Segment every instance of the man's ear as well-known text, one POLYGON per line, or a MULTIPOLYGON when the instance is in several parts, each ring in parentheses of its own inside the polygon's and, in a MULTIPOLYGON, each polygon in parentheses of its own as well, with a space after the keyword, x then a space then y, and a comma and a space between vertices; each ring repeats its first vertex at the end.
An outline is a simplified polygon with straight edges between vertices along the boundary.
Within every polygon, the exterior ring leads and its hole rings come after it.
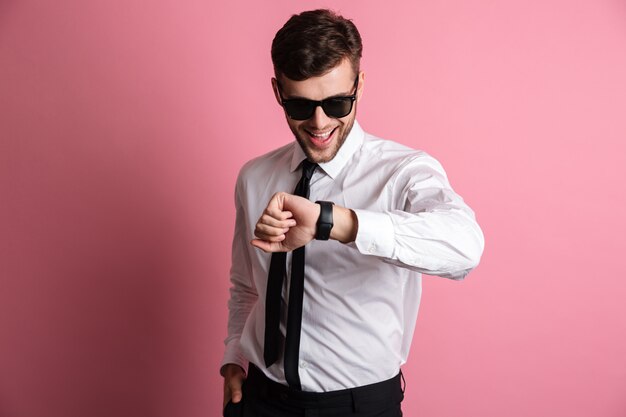
POLYGON ((360 70, 359 75, 358 88, 356 93, 357 95, 357 100, 358 102, 361 98, 364 90, 365 80, 365 72, 360 70))
POLYGON ((280 96, 280 93, 278 89, 277 79, 274 77, 272 77, 271 80, 272 88, 276 99, 278 104, 282 107, 282 100, 280 96))

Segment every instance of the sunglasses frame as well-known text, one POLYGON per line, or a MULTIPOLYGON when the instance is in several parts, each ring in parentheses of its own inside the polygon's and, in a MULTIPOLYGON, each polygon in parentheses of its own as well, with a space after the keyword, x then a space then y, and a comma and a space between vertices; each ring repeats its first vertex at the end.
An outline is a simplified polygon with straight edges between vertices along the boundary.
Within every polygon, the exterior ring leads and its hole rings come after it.
POLYGON ((354 81, 353 88, 355 90, 354 94, 345 96, 334 96, 326 98, 320 101, 302 98, 284 99, 282 96, 282 91, 280 81, 276 79, 278 90, 282 105, 290 119, 295 120, 302 121, 310 119, 315 114, 315 110, 319 105, 327 116, 333 118, 342 118, 348 116, 352 111, 358 90, 358 82, 359 78, 358 74, 354 81), (345 115, 338 117, 328 114, 323 104, 336 99, 348 99, 351 101, 350 106, 350 110, 345 115), (304 101, 312 104, 313 105, 311 113, 308 118, 294 118, 287 110, 285 106, 287 104, 296 101, 304 101))

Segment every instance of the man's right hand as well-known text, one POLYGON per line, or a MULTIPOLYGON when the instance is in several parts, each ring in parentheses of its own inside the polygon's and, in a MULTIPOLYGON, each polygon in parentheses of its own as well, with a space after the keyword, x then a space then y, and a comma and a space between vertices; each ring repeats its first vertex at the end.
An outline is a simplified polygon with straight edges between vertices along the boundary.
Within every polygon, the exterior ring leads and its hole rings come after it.
POLYGON ((240 402, 242 398, 242 384, 246 377, 246 373, 239 365, 233 364, 227 364, 222 367, 221 373, 224 378, 224 393, 223 408, 225 408, 229 401, 236 403, 240 402))
POLYGON ((273 195, 257 223, 254 232, 257 239, 251 240, 252 245, 261 249, 266 252, 289 252, 305 245, 314 239, 316 231, 316 223, 320 213, 320 206, 305 198, 283 192, 278 192, 273 195))

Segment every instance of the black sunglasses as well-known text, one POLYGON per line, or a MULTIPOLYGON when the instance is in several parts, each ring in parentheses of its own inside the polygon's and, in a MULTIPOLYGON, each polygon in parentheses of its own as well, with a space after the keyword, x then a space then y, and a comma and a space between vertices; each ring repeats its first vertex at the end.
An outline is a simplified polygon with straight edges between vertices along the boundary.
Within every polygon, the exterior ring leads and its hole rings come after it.
POLYGON ((358 88, 358 75, 353 86, 355 93, 351 95, 330 97, 319 101, 300 98, 288 99, 283 99, 280 84, 277 79, 277 85, 282 104, 287 114, 291 119, 300 121, 308 119, 312 117, 317 106, 321 106, 327 116, 335 118, 341 118, 346 116, 351 113, 354 101, 356 100, 356 95, 358 88))

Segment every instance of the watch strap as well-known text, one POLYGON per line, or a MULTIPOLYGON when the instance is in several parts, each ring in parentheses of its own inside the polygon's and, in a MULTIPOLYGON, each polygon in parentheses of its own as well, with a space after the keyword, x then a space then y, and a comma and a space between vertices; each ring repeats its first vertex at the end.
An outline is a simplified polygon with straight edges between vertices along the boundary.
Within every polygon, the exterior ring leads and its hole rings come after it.
POLYGON ((316 201, 316 204, 320 204, 320 214, 316 226, 316 231, 315 240, 329 240, 331 231, 334 225, 333 220, 333 202, 327 201, 316 201))

